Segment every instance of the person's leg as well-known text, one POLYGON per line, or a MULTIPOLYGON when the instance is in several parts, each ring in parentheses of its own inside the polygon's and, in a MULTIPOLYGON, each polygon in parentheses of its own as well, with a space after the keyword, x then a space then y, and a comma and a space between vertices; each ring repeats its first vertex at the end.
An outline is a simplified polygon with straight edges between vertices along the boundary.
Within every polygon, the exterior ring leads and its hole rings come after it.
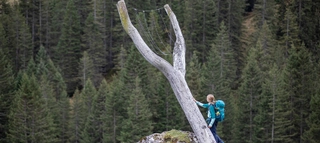
POLYGON ((223 142, 219 136, 218 136, 216 132, 216 128, 218 123, 216 120, 213 125, 210 129, 217 143, 223 143, 223 142))

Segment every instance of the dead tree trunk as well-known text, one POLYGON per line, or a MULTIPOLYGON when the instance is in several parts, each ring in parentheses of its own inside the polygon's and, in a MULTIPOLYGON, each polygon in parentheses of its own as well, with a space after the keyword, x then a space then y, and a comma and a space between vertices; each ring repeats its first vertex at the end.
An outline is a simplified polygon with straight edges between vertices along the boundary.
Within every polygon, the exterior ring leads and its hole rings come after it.
POLYGON ((177 20, 175 15, 167 4, 164 7, 168 15, 173 26, 176 37, 176 40, 173 52, 174 61, 173 62, 173 66, 165 60, 154 53, 146 44, 137 30, 132 24, 130 19, 128 13, 124 0, 119 0, 117 6, 121 21, 124 29, 131 38, 137 48, 144 58, 151 64, 161 71, 166 77, 168 79, 177 99, 183 110, 192 128, 200 143, 216 143, 212 134, 207 126, 203 117, 200 111, 195 103, 194 103, 192 95, 188 86, 185 79, 185 46, 184 39, 177 20))

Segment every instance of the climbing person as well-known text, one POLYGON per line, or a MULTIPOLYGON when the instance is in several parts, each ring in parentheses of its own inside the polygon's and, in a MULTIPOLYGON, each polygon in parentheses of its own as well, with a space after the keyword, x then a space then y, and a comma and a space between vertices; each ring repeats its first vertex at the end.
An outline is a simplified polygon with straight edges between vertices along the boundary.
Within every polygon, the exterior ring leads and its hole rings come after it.
POLYGON ((218 119, 216 118, 216 114, 218 113, 219 118, 220 117, 220 113, 216 111, 216 102, 215 98, 212 94, 208 94, 206 99, 208 103, 205 104, 198 101, 194 98, 193 99, 196 103, 198 105, 204 108, 207 108, 208 110, 207 118, 206 121, 208 125, 208 127, 212 133, 217 143, 223 143, 223 142, 219 136, 218 136, 216 132, 216 128, 218 124, 218 119))

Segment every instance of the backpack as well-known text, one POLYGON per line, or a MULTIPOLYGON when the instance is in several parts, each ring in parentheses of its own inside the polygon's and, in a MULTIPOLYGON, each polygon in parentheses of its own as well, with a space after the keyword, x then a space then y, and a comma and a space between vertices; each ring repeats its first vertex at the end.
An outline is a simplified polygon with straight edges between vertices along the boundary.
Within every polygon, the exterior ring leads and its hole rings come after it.
POLYGON ((217 100, 215 103, 215 109, 216 119, 221 122, 224 120, 225 116, 224 109, 225 105, 224 101, 220 100, 217 100))

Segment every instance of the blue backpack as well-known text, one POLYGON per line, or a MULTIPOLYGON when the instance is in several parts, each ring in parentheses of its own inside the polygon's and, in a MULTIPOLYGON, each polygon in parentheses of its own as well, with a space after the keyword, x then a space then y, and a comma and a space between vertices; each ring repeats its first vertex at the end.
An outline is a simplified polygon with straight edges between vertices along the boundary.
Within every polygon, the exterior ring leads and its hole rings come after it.
POLYGON ((215 109, 216 119, 221 122, 224 120, 225 116, 224 110, 225 104, 222 100, 217 100, 215 104, 215 109))

